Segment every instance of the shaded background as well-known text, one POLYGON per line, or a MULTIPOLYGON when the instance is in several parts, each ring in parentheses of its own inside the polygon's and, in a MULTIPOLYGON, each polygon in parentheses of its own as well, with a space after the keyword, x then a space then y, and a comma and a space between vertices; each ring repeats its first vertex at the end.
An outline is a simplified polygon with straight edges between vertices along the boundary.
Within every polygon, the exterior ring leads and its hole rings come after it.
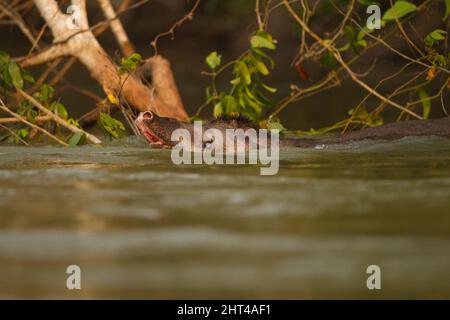
MULTIPOLYGON (((193 20, 186 23, 176 30, 175 38, 167 37, 161 38, 158 44, 159 52, 170 60, 187 111, 191 116, 204 101, 205 89, 209 83, 209 78, 200 74, 207 69, 204 59, 212 51, 217 51, 221 54, 223 63, 232 60, 248 48, 248 40, 257 28, 253 0, 203 0, 193 20)), ((291 105, 281 114, 281 119, 286 128, 307 130, 312 127, 316 128, 329 125, 345 118, 348 110, 356 106, 367 93, 349 81, 345 81, 341 87, 337 87, 291 105)), ((282 5, 271 14, 269 30, 279 42, 277 50, 273 55, 277 64, 267 83, 278 88, 278 92, 274 97, 274 101, 289 94, 291 84, 306 87, 319 80, 327 71, 317 62, 306 63, 304 67, 310 76, 309 82, 301 80, 292 62, 299 49, 299 28, 282 5)), ((144 58, 153 55, 153 50, 150 44, 157 34, 169 30, 172 25, 187 13, 194 4, 193 0, 153 0, 139 8, 125 13, 120 18, 137 50, 144 58)), ((405 64, 405 60, 393 54, 383 47, 379 46, 365 54, 359 63, 354 64, 353 68, 356 73, 366 73, 375 62, 377 64, 363 80, 375 86, 380 79, 397 71, 405 64)), ((415 31, 410 34, 415 43, 423 42, 423 36, 437 27, 442 28, 443 1, 436 1, 429 11, 418 14, 412 21, 415 31)), ((6 51, 15 56, 25 55, 30 47, 29 43, 17 29, 9 26, 1 26, 2 40, 0 50, 6 51)), ((312 27, 321 34, 334 29, 338 26, 342 18, 331 5, 329 1, 323 1, 311 23, 312 27)), ((76 64, 66 78, 70 83, 90 89, 102 96, 104 95, 96 82, 92 80, 83 66, 76 64)), ((93 107, 92 101, 76 93, 65 91, 61 98, 69 108, 73 116, 80 116, 93 107)), ((104 47, 118 62, 120 58, 119 49, 109 29, 98 38, 104 47)), ((419 69, 409 68, 402 78, 390 82, 380 89, 380 93, 388 93, 412 76, 419 69)), ((104 19, 95 1, 88 1, 91 26, 104 19)), ((398 34, 390 39, 390 43, 403 52, 414 56, 398 34)), ((384 116, 387 121, 395 119, 399 112, 389 106, 384 116)), ((432 117, 443 117, 442 107, 437 104, 432 110, 432 117)), ((368 99, 367 107, 376 106, 379 101, 375 99, 368 99)), ((360 16, 364 17, 365 6, 357 5, 360 16)), ((344 11, 348 1, 336 1, 344 11)), ((207 109, 202 115, 206 118, 212 114, 211 109, 207 109)), ((231 78, 225 76, 221 78, 225 86, 231 78)), ((48 45, 52 36, 49 34, 44 39, 48 45)), ((31 12, 37 21, 41 20, 36 12, 31 12)), ((35 68, 34 75, 38 74, 39 68, 35 68)), ((382 3, 384 9, 389 2, 382 3)))

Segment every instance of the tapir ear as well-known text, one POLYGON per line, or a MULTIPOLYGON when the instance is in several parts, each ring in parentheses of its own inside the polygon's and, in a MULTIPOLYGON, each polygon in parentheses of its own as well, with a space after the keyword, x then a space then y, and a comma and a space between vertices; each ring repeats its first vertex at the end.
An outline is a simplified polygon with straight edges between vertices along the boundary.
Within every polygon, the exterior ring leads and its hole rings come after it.
POLYGON ((149 121, 153 119, 154 118, 154 114, 150 111, 146 111, 142 113, 141 116, 144 120, 148 120, 149 121))

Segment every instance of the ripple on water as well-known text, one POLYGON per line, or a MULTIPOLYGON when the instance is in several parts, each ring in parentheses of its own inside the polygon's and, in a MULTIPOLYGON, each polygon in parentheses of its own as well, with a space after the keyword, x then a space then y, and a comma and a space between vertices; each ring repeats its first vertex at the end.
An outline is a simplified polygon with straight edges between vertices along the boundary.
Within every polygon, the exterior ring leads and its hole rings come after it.
POLYGON ((37 148, 0 147, 0 296, 24 296, 34 284, 44 296, 65 296, 52 285, 54 274, 65 275, 60 267, 77 262, 87 268, 93 296, 97 294, 93 288, 101 288, 113 297, 132 289, 143 293, 137 297, 161 297, 168 293, 188 292, 198 298, 207 292, 216 297, 230 297, 232 293, 246 292, 245 297, 281 297, 314 297, 321 287, 327 293, 335 287, 337 297, 351 293, 360 293, 367 264, 378 263, 386 269, 385 277, 396 287, 396 296, 408 297, 414 292, 433 292, 440 288, 439 297, 450 297, 450 288, 444 286, 448 277, 450 241, 450 140, 435 138, 411 138, 389 143, 361 142, 329 147, 322 150, 282 149, 279 175, 271 177, 261 177, 257 168, 246 166, 192 166, 176 167, 170 161, 170 151, 148 149, 138 144, 75 148, 37 148))

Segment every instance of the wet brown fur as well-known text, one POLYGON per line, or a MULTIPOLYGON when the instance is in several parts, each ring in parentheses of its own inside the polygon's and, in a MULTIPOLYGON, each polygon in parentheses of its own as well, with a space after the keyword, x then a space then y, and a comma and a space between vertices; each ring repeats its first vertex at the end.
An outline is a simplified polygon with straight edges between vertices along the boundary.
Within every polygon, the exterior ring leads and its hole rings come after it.
MULTIPOLYGON (((421 136, 433 136, 450 137, 450 117, 445 118, 428 120, 416 120, 392 123, 377 127, 368 128, 343 134, 333 134, 324 136, 310 137, 280 137, 280 146, 289 146, 307 148, 311 148, 320 145, 329 145, 346 143, 351 141, 374 140, 383 140, 390 141, 399 139, 404 137, 421 136)), ((170 138, 172 131, 178 128, 184 128, 193 131, 193 125, 173 119, 160 117, 155 115, 153 120, 145 125, 166 142, 168 146, 172 145, 170 138)), ((258 129, 257 125, 245 118, 226 117, 203 122, 204 130, 213 128, 225 131, 227 129, 258 129)))

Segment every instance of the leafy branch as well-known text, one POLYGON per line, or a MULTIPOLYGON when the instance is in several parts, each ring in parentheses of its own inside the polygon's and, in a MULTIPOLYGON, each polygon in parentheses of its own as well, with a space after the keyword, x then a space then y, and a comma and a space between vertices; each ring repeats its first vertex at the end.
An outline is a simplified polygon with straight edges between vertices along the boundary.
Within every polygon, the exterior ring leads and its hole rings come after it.
POLYGON ((263 81, 263 77, 268 76, 275 65, 273 60, 266 51, 272 51, 276 49, 276 40, 268 33, 262 30, 258 30, 249 40, 250 48, 243 53, 239 58, 228 63, 218 70, 222 63, 222 57, 216 52, 210 53, 206 58, 206 63, 212 71, 204 74, 211 76, 212 84, 206 90, 206 102, 203 107, 210 105, 213 109, 213 113, 215 117, 228 116, 235 116, 242 115, 256 122, 260 121, 263 116, 263 110, 275 105, 268 95, 275 93, 276 89, 268 85, 263 81), (217 77, 226 71, 230 71, 232 78, 229 82, 229 88, 221 90, 217 88, 217 77))

